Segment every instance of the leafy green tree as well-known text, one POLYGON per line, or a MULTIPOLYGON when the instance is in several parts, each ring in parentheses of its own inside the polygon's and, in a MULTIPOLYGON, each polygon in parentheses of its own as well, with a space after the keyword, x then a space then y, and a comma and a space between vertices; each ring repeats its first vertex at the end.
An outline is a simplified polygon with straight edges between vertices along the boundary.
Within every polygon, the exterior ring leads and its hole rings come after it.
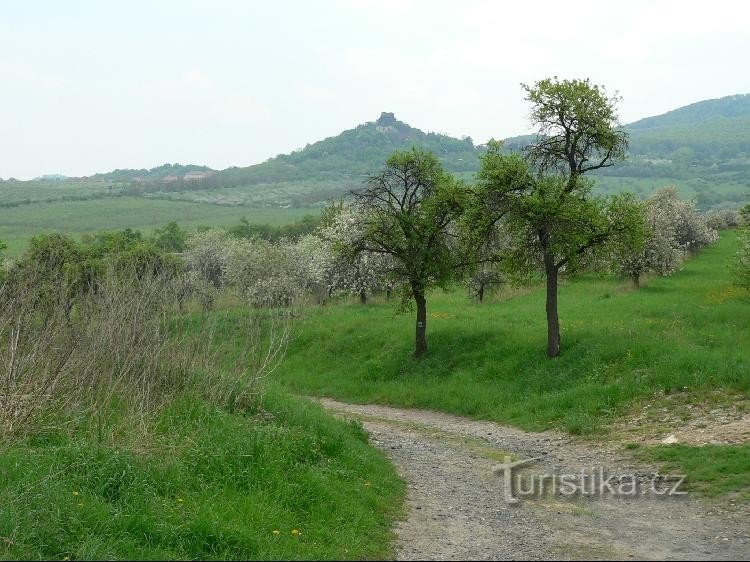
POLYGON ((532 86, 524 85, 527 100, 532 104, 531 119, 538 132, 536 141, 525 150, 525 157, 503 154, 501 143, 491 142, 482 160, 476 189, 472 224, 485 228, 502 220, 517 241, 507 263, 517 270, 541 267, 546 279, 546 308, 548 335, 547 355, 554 358, 560 354, 560 331, 558 309, 558 287, 561 270, 569 274, 589 264, 597 249, 615 236, 635 237, 640 214, 630 198, 603 199, 591 195, 592 182, 583 177, 585 173, 611 166, 624 157, 627 146, 627 136, 619 127, 616 111, 617 97, 608 97, 604 89, 585 80, 561 80, 544 79, 532 86))
POLYGON ((409 151, 395 152, 389 157, 383 171, 369 178, 366 188, 356 194, 356 201, 361 210, 364 223, 359 237, 351 243, 353 251, 377 253, 392 257, 388 273, 403 289, 403 304, 408 303, 412 298, 416 306, 415 356, 420 357, 427 351, 427 290, 433 286, 443 286, 454 277, 458 258, 452 246, 451 228, 460 215, 465 190, 450 174, 446 173, 434 155, 428 152, 413 149, 409 151))
POLYGON ((185 249, 185 242, 187 238, 187 234, 175 221, 171 221, 163 227, 154 231, 152 239, 155 245, 162 250, 175 253, 182 253, 185 249))

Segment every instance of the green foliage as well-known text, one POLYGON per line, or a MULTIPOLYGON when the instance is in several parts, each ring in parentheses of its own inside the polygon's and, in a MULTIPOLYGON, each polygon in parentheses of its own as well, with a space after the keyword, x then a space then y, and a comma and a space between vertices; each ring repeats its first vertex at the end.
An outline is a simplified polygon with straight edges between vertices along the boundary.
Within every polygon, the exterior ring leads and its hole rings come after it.
POLYGON ((104 232, 84 237, 83 243, 76 242, 71 236, 58 233, 37 235, 31 239, 25 252, 9 271, 9 280, 14 283, 25 283, 27 279, 34 278, 33 294, 28 297, 47 302, 47 309, 62 302, 72 309, 78 296, 95 290, 105 272, 107 263, 111 263, 121 272, 141 278, 146 274, 174 276, 182 267, 181 260, 166 253, 151 242, 143 240, 140 232, 129 229, 121 231, 104 232))
POLYGON ((163 227, 155 230, 152 236, 153 243, 160 249, 165 251, 179 253, 184 251, 185 247, 185 242, 187 238, 187 233, 178 225, 176 221, 171 221, 163 227))
POLYGON ((249 239, 258 238, 269 241, 277 241, 284 238, 297 239, 305 235, 313 232, 320 225, 320 217, 306 213, 301 219, 288 224, 281 225, 259 224, 251 224, 246 217, 240 218, 240 224, 232 226, 226 230, 229 234, 238 238, 242 238, 249 239))
POLYGON ((608 97, 603 87, 593 84, 588 80, 560 80, 556 78, 540 80, 532 86, 522 85, 527 94, 526 99, 532 106, 530 118, 533 126, 537 129, 537 138, 527 150, 530 161, 541 171, 557 170, 571 177, 611 165, 624 158, 627 147, 627 135, 619 126, 616 108, 619 98, 615 96, 608 97))
POLYGON ((427 351, 426 330, 427 321, 425 292, 431 287, 443 286, 455 276, 460 257, 452 246, 449 231, 462 212, 463 188, 451 175, 445 172, 435 156, 422 150, 413 149, 409 151, 395 152, 387 159, 385 169, 368 180, 367 188, 355 194, 360 225, 352 225, 351 231, 358 233, 356 239, 349 243, 354 254, 366 252, 388 256, 391 264, 386 273, 402 292, 402 309, 413 299, 417 310, 415 356, 421 356, 427 351))
POLYGON ((175 403, 160 416, 146 437, 119 431, 103 442, 88 437, 85 427, 78 427, 74 438, 52 428, 4 451, 0 458, 0 536, 13 538, 0 543, 0 556, 4 559, 309 559, 382 559, 390 557, 391 526, 403 496, 403 485, 386 459, 369 445, 361 426, 333 419, 318 407, 275 390, 268 396, 265 415, 253 416, 254 412, 230 414, 189 396, 175 403))
POLYGON ((444 285, 452 279, 455 273, 456 255, 449 243, 448 232, 449 225, 458 218, 462 208, 463 191, 461 185, 449 174, 445 172, 436 157, 429 152, 414 149, 410 151, 395 152, 387 159, 385 171, 369 179, 367 188, 356 194, 358 205, 364 210, 365 230, 363 240, 354 243, 361 245, 362 249, 392 255, 396 261, 392 273, 400 283, 407 287, 409 296, 415 293, 423 294, 430 287, 444 285))
POLYGON ((571 273, 590 263, 597 249, 616 237, 635 241, 643 237, 642 218, 633 199, 627 196, 609 200, 591 196, 592 182, 583 178, 585 173, 611 166, 624 157, 628 137, 619 127, 616 112, 617 97, 608 97, 603 89, 585 80, 560 80, 555 79, 541 80, 533 86, 523 86, 532 105, 531 119, 538 132, 536 139, 525 151, 525 161, 516 155, 503 152, 501 143, 489 142, 478 175, 477 202, 468 223, 470 230, 492 225, 502 220, 502 228, 511 241, 507 259, 512 273, 542 270, 546 278, 547 286, 548 357, 557 357, 560 352, 560 335, 557 298, 559 272, 571 273))

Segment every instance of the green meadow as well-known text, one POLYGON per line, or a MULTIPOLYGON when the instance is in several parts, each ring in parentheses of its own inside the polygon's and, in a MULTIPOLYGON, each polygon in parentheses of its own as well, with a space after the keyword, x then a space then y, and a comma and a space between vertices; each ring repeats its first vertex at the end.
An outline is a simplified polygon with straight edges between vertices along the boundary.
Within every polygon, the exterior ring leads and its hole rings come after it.
POLYGON ((696 400, 717 389, 748 394, 750 382, 750 298, 733 284, 731 266, 736 245, 734 232, 726 231, 719 242, 686 262, 678 273, 668 278, 652 278, 637 292, 626 281, 594 276, 567 281, 561 289, 560 306, 563 351, 559 359, 547 360, 544 351, 546 333, 543 286, 523 290, 507 287, 482 304, 471 301, 465 291, 433 292, 428 301, 428 355, 422 360, 412 360, 413 314, 397 314, 394 305, 383 302, 364 306, 352 303, 310 309, 276 376, 294 392, 335 397, 342 400, 434 409, 513 425, 532 430, 555 428, 578 434, 593 434, 636 402, 660 392, 693 394, 696 400))
POLYGON ((256 208, 221 206, 213 204, 176 201, 124 196, 72 201, 41 202, 13 207, 0 207, 0 237, 8 246, 8 255, 20 254, 29 238, 37 234, 49 232, 62 232, 73 235, 128 228, 141 231, 145 234, 172 221, 178 222, 181 227, 191 230, 201 226, 221 227, 238 224, 242 217, 246 217, 251 224, 262 224, 279 225, 291 223, 307 214, 315 214, 319 210, 307 208, 284 209, 280 208, 256 208))
POLYGON ((265 414, 232 413, 187 396, 164 411, 148 431, 108 427, 105 439, 89 426, 46 430, 2 450, 0 461, 0 557, 4 559, 380 559, 391 556, 392 522, 399 515, 404 492, 402 483, 386 458, 367 443, 367 436, 359 425, 336 420, 311 403, 272 389, 265 401, 265 414))

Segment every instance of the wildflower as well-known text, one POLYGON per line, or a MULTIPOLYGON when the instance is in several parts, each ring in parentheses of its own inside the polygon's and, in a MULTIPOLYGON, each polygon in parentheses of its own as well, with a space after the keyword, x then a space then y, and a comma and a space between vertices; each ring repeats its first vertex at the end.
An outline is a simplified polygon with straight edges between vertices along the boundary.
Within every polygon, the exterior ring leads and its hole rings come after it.
POLYGON ((74 496, 78 496, 79 494, 79 492, 77 491, 73 491, 72 494, 74 496))
POLYGON ((276 529, 275 529, 271 532, 275 535, 279 535, 280 533, 280 531, 276 529))
POLYGON ((179 497, 178 497, 176 501, 181 503, 184 502, 183 498, 179 497))
POLYGON ((292 535, 294 536, 298 536, 302 534, 298 529, 293 529, 291 532, 292 535))

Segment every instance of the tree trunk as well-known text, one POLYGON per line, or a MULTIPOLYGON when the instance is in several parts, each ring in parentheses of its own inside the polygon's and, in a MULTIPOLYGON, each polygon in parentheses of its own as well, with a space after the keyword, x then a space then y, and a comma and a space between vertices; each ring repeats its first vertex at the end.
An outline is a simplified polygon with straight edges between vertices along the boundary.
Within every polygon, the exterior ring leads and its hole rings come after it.
POLYGON ((367 302, 367 297, 366 293, 364 289, 361 289, 359 293, 359 296, 360 304, 365 305, 367 302))
POLYGON ((414 297, 417 306, 416 329, 415 348, 414 357, 420 357, 424 355, 427 350, 426 330, 427 320, 426 308, 427 306, 426 299, 424 294, 415 292, 414 297))
POLYGON ((638 273, 634 273, 632 277, 633 285, 634 289, 639 289, 640 287, 640 274, 638 273))
POLYGON ((558 269, 554 263, 554 257, 549 255, 545 255, 546 293, 546 309, 548 336, 547 355, 551 358, 557 357, 560 352, 560 334, 557 297, 558 289, 558 269))
POLYGON ((482 283, 480 283, 478 291, 478 299, 479 303, 482 303, 483 302, 484 292, 484 284, 482 283))

